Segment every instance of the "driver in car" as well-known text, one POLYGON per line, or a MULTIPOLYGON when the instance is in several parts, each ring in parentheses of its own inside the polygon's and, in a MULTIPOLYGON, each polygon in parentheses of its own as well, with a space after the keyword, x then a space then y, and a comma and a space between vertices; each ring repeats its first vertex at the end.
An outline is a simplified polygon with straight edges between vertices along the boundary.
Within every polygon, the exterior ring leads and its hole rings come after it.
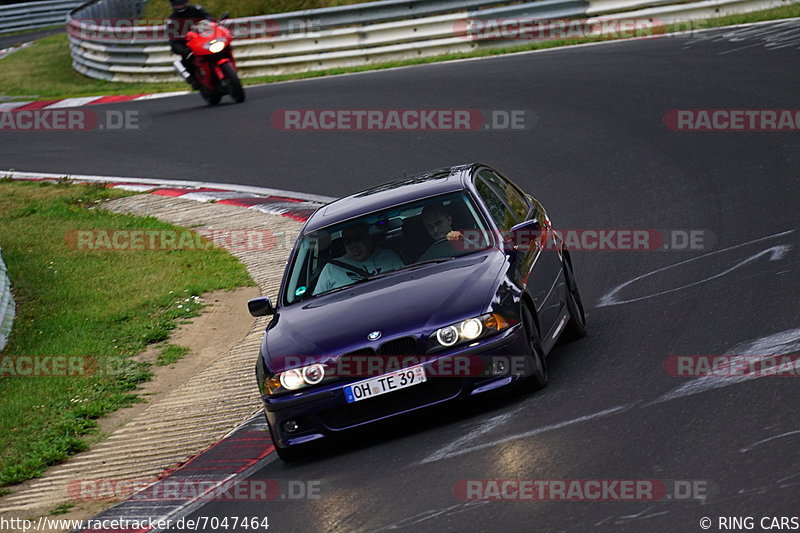
POLYGON ((346 286, 364 278, 403 267, 404 263, 395 252, 379 248, 375 246, 367 225, 362 223, 343 229, 343 236, 346 255, 329 261, 322 270, 313 294, 319 294, 340 287, 346 286))
POLYGON ((442 205, 433 204, 425 207, 422 212, 422 220, 425 228, 429 235, 434 241, 426 251, 419 257, 418 262, 457 255, 459 251, 464 252, 464 235, 459 231, 452 230, 452 217, 442 205))

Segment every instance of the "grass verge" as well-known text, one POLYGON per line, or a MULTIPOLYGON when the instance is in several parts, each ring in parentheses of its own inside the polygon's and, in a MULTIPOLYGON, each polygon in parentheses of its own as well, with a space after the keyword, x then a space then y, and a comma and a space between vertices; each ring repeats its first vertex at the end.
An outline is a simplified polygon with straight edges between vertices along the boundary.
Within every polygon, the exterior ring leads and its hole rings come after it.
POLYGON ((184 357, 189 352, 189 348, 185 346, 169 344, 166 344, 162 351, 157 357, 155 363, 160 366, 164 366, 172 364, 184 357))
MULTIPOLYGON (((130 193, 93 185, 75 185, 0 180, 0 245, 12 282, 18 312, 9 341, 0 359, 0 431, 5 445, 0 450, 0 487, 41 475, 45 468, 87 448, 88 436, 97 433, 96 418, 137 401, 136 385, 151 378, 150 366, 130 359, 149 344, 164 341, 178 321, 197 315, 202 305, 195 296, 214 290, 254 285, 244 266, 223 250, 133 251, 86 251, 67 246, 66 233, 80 229, 112 229, 175 230, 173 226, 149 217, 136 217, 87 208, 130 193), (74 376, 38 377, 19 375, 23 356, 69 356, 88 363, 84 367, 99 370, 74 376)), ((178 357, 182 352, 177 346, 166 357, 178 357)))
MULTIPOLYGON (((31 97, 38 99, 54 99, 78 96, 87 96, 117 94, 136 94, 185 90, 188 86, 182 82, 168 83, 138 83, 132 84, 89 79, 72 70, 66 34, 39 39, 34 45, 11 54, 2 60, 4 76, 0 77, 0 95, 6 96, 31 97)), ((250 85, 374 70, 468 58, 481 57, 609 40, 604 38, 542 41, 503 48, 487 48, 471 52, 361 66, 273 76, 264 76, 244 79, 245 85, 250 85)), ((671 25, 666 28, 666 32, 685 31, 691 29, 713 28, 746 23, 800 17, 800 1, 771 9, 671 25)))

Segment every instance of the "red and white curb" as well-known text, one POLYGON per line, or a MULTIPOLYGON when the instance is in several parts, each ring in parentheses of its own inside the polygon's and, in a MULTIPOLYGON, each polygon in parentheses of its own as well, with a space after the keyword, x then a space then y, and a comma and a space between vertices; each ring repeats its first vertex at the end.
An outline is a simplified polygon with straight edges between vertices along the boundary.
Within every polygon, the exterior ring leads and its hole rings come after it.
POLYGON ((181 91, 133 95, 114 95, 100 96, 78 97, 53 100, 26 101, 4 102, 0 103, 0 112, 5 111, 13 111, 47 109, 72 108, 90 105, 95 105, 156 99, 189 94, 192 91, 181 91))
POLYGON ((257 413, 248 420, 230 432, 220 440, 174 469, 168 470, 154 483, 110 508, 92 517, 90 524, 100 523, 121 524, 116 528, 90 528, 74 529, 72 533, 156 533, 167 529, 160 524, 176 523, 179 518, 185 517, 203 505, 213 502, 215 493, 253 475, 270 462, 275 460, 273 445, 261 412, 257 413), (178 486, 182 483, 192 486, 203 486, 203 491, 196 494, 187 494, 182 498, 157 499, 150 495, 167 494, 167 490, 158 488, 171 483, 178 486), (135 522, 141 525, 137 528, 123 527, 124 523, 131 524, 135 522))
POLYGON ((105 183, 108 187, 141 192, 163 196, 167 196, 207 203, 212 202, 223 205, 232 205, 260 211, 270 214, 284 216, 304 223, 316 209, 336 199, 331 197, 269 188, 194 181, 123 177, 22 172, 13 170, 4 171, 0 169, 0 178, 9 178, 17 180, 46 181, 57 181, 66 178, 77 183, 105 183))

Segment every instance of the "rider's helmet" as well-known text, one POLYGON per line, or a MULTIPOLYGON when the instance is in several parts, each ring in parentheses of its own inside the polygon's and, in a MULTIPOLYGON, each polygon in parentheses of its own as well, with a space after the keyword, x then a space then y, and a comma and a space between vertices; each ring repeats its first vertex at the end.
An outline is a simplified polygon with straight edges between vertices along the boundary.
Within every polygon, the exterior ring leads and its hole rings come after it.
POLYGON ((188 6, 188 1, 186 0, 169 0, 169 2, 172 8, 177 11, 181 11, 185 10, 188 6))

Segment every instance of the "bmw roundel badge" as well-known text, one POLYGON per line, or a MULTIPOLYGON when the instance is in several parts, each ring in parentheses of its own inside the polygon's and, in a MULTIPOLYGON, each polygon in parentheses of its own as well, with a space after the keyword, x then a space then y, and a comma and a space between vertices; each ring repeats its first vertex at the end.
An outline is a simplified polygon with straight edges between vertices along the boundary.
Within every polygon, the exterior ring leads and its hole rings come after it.
POLYGON ((368 340, 373 341, 377 340, 381 337, 382 333, 379 331, 374 331, 368 334, 368 340))

